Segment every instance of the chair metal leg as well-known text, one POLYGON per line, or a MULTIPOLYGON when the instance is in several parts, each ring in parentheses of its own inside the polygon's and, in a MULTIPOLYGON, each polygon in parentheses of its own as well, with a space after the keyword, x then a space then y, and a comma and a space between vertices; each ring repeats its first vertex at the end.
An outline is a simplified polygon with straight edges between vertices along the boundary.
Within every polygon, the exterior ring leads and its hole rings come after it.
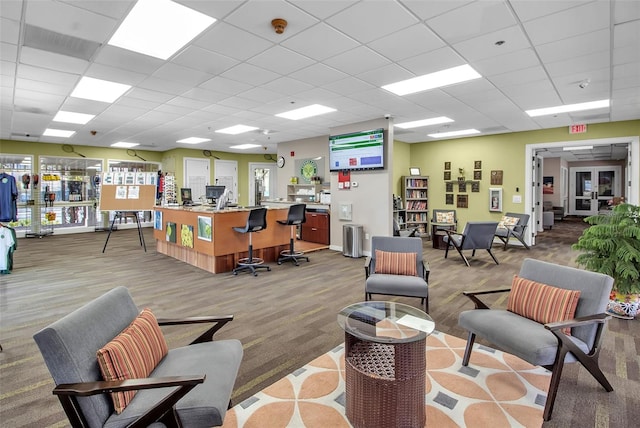
POLYGON ((467 267, 470 267, 469 261, 463 253, 461 249, 454 245, 454 246, 464 261, 467 267))
POLYGON ((462 364, 464 366, 468 366, 472 350, 476 335, 473 333, 469 332, 467 343, 464 354, 462 364))
POLYGON ((494 255, 491 250, 492 249, 487 249, 487 251, 491 256, 496 264, 499 265, 499 263, 494 255))

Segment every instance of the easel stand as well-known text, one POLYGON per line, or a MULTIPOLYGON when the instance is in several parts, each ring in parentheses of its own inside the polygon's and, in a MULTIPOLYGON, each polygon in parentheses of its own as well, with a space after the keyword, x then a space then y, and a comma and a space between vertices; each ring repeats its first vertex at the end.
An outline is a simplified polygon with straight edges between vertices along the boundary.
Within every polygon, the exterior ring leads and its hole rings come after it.
POLYGON ((140 243, 146 253, 146 244, 144 238, 140 221, 137 212, 129 211, 116 211, 115 215, 111 223, 107 237, 103 248, 102 253, 104 253, 106 249, 111 233, 114 229, 114 225, 116 220, 128 217, 134 217, 136 221, 140 243))

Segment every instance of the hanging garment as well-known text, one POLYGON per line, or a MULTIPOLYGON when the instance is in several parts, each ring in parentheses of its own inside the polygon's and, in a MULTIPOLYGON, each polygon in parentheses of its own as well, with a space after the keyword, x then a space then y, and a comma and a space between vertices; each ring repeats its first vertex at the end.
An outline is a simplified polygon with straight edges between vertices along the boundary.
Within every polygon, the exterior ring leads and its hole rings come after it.
POLYGON ((16 179, 12 176, 3 172, 4 173, 0 173, 0 221, 4 222, 17 221, 17 203, 18 193, 16 179))
POLYGON ((0 225, 0 273, 3 274, 10 273, 13 267, 13 253, 17 247, 17 241, 14 229, 0 225))

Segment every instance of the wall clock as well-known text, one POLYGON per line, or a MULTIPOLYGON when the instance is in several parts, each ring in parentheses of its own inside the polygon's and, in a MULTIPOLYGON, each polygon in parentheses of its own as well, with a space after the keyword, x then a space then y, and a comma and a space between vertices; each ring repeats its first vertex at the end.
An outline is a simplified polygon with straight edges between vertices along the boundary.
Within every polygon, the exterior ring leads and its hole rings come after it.
POLYGON ((277 160, 277 165, 279 168, 283 168, 285 164, 285 158, 283 156, 279 156, 277 160))

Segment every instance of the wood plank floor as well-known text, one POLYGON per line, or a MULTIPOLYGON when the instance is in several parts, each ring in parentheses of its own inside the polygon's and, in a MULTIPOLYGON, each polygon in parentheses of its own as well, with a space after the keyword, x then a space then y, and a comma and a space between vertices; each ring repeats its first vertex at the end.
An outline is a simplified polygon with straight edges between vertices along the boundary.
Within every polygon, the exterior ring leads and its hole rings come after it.
MULTIPOLYGON (((237 403, 342 342, 343 333, 336 322, 336 313, 348 304, 363 300, 364 259, 346 258, 340 253, 326 249, 309 253, 311 263, 272 265, 272 272, 260 272, 259 276, 209 273, 157 253, 153 249, 152 230, 145 229, 148 252, 141 250, 136 230, 119 230, 112 235, 106 253, 101 253, 106 236, 103 232, 20 239, 13 274, 0 276, 0 342, 5 349, 0 355, 0 425, 10 427, 53 427, 68 426, 61 407, 51 393, 53 384, 32 337, 36 331, 117 285, 127 285, 139 307, 149 307, 160 317, 233 313, 236 319, 217 334, 218 338, 238 338, 243 344, 245 353, 233 398, 237 403)), ((640 320, 626 321, 614 319, 609 323, 600 362, 615 391, 607 394, 578 364, 566 366, 553 417, 544 427, 585 427, 634 426, 640 418, 640 320)), ((493 249, 501 265, 495 265, 487 253, 477 253, 468 269, 455 252, 444 260, 444 251, 431 248, 431 242, 425 240, 424 253, 431 265, 430 288, 431 315, 442 332, 466 338, 466 333, 456 325, 459 312, 473 307, 460 290, 509 286, 524 257, 530 257, 573 266, 576 254, 570 248, 585 226, 579 222, 558 222, 554 228, 539 235, 539 243, 530 252, 523 248, 493 249)), ((185 344, 200 331, 197 327, 169 327, 164 330, 170 347, 185 344)), ((419 299, 398 298, 394 300, 419 307, 419 299)), ((505 299, 493 302, 498 306, 505 304, 505 299)))

